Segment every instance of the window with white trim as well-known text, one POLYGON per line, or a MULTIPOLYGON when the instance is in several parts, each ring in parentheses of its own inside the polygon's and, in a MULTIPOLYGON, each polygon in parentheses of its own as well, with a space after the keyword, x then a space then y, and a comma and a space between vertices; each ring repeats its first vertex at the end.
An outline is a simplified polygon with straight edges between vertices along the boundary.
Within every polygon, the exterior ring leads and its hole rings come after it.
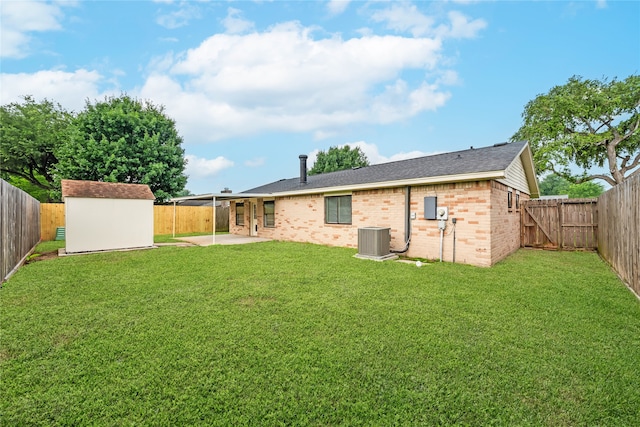
POLYGON ((331 196, 325 197, 325 223, 330 224, 352 224, 352 200, 351 195, 346 195, 344 196, 331 196))

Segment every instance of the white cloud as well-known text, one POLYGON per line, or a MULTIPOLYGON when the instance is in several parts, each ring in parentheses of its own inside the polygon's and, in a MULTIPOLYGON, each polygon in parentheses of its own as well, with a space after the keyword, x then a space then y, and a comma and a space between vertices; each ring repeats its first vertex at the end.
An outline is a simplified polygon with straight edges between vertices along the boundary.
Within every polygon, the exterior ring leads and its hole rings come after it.
POLYGON ((333 15, 338 15, 343 13, 347 8, 348 7, 351 0, 330 0, 327 4, 327 8, 330 14, 333 15))
POLYGON ((607 8, 607 0, 597 0, 596 2, 596 6, 598 9, 602 9, 607 8))
POLYGON ((105 79, 96 71, 80 69, 73 72, 54 70, 47 70, 29 74, 24 73, 12 74, 0 73, 0 99, 3 104, 14 102, 21 102, 21 96, 28 95, 33 95, 36 100, 46 98, 60 104, 67 109, 74 111, 80 111, 84 106, 87 99, 93 100, 109 94, 111 92, 100 92, 99 86, 105 79))
POLYGON ((409 152, 400 152, 387 157, 379 153, 378 148, 376 144, 367 143, 363 141, 359 141, 355 142, 340 145, 339 148, 348 145, 352 148, 358 147, 367 157, 370 164, 377 164, 419 157, 435 154, 435 152, 429 153, 416 150, 409 152))
POLYGON ((176 29, 188 25, 191 20, 201 18, 200 9, 188 2, 181 2, 177 9, 171 12, 158 15, 156 23, 168 29, 176 29))
POLYGON ((252 167, 258 167, 264 165, 265 161, 265 159, 261 157, 259 158, 251 159, 244 162, 245 166, 252 167))
POLYGON ((221 156, 217 157, 214 159, 208 159, 188 154, 185 157, 187 164, 185 170, 186 174, 190 177, 199 178, 205 178, 214 176, 223 170, 234 166, 234 162, 221 156))
POLYGON ((61 21, 64 16, 61 7, 75 4, 71 2, 67 3, 57 2, 53 3, 26 1, 3 1, 0 10, 0 20, 2 24, 0 28, 0 57, 23 58, 29 55, 31 49, 30 46, 33 39, 31 33, 38 32, 58 31, 62 29, 61 21))
POLYGON ((371 17, 375 22, 386 23, 387 28, 391 29, 398 32, 409 32, 415 37, 434 36, 440 38, 473 38, 477 36, 478 32, 487 26, 486 22, 481 19, 470 20, 468 17, 457 11, 452 11, 447 14, 449 23, 439 25, 435 28, 435 17, 424 15, 414 4, 406 3, 395 3, 391 6, 385 9, 375 11, 371 17))
POLYGON ((432 28, 435 22, 434 18, 425 15, 418 10, 416 6, 408 3, 394 3, 391 7, 374 12, 371 18, 376 22, 386 22, 387 28, 400 32, 409 32, 416 37, 427 35, 432 32, 432 28))
POLYGON ((440 73, 437 79, 436 78, 436 83, 444 85, 457 85, 461 83, 460 79, 457 73, 453 70, 444 70, 440 72, 440 73))
POLYGON ((452 11, 448 13, 448 15, 450 22, 450 26, 444 25, 438 28, 437 32, 441 37, 462 38, 475 38, 480 30, 484 29, 487 25, 486 21, 479 19, 471 20, 460 12, 452 11))
POLYGON ((242 34, 254 30, 255 27, 253 22, 246 20, 242 18, 242 11, 238 9, 232 8, 228 8, 228 12, 226 17, 222 21, 224 28, 225 26, 226 33, 231 34, 242 34))
POLYGON ((444 105, 450 95, 441 86, 447 82, 407 81, 400 76, 407 70, 433 71, 437 75, 441 59, 441 43, 439 39, 392 36, 367 36, 345 39, 338 36, 314 39, 314 28, 304 27, 295 21, 276 25, 264 32, 243 35, 217 34, 205 40, 197 47, 180 54, 165 56, 151 64, 152 71, 140 91, 140 95, 166 105, 168 113, 175 118, 186 140, 191 143, 203 142, 267 131, 313 132, 317 135, 326 135, 353 123, 392 123, 444 105))
MULTIPOLYGON (((364 141, 359 141, 337 145, 338 149, 348 145, 350 148, 354 148, 358 147, 366 156, 371 165, 420 157, 437 154, 441 152, 424 152, 417 150, 406 152, 399 152, 388 157, 379 153, 379 150, 376 144, 368 143, 364 141)), ((320 150, 316 149, 308 154, 308 159, 307 163, 309 168, 312 168, 317 158, 317 155, 320 150)))

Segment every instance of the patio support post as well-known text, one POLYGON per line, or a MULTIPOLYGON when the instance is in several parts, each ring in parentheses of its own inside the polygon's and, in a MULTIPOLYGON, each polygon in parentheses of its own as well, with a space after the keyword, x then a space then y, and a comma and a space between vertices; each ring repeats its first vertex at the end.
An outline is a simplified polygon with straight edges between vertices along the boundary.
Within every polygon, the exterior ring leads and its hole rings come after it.
POLYGON ((174 199, 173 204, 173 220, 172 233, 172 237, 176 238, 175 237, 176 218, 176 202, 174 199))
POLYGON ((215 194, 212 198, 213 217, 213 221, 212 230, 213 228, 212 237, 212 244, 215 244, 216 223, 216 199, 215 194))

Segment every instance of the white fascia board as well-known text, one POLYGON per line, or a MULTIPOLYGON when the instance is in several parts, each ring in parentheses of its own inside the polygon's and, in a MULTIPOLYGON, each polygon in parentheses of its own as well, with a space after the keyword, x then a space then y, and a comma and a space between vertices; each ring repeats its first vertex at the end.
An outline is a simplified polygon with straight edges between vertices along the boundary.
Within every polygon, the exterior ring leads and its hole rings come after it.
POLYGON ((200 195, 186 196, 176 197, 169 199, 169 202, 177 202, 191 200, 209 200, 213 198, 215 196, 212 194, 202 194, 200 195))
POLYGON ((178 202, 190 200, 211 200, 215 197, 216 200, 229 200, 242 199, 255 198, 274 197, 270 194, 266 193, 211 193, 210 194, 206 194, 190 196, 186 196, 171 198, 168 202, 178 202))
POLYGON ((427 177, 403 180, 389 181, 331 187, 316 188, 305 190, 297 190, 273 193, 273 196, 286 196, 346 192, 353 191, 408 186, 412 186, 461 182, 496 179, 505 179, 505 170, 499 170, 497 171, 490 171, 465 174, 427 177))

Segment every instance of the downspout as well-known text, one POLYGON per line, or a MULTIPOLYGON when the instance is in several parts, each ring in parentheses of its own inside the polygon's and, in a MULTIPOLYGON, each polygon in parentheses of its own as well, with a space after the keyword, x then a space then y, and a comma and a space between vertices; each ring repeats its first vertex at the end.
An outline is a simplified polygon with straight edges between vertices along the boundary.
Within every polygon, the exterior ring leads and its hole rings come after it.
POLYGON ((410 245, 411 235, 411 219, 410 217, 411 187, 407 185, 405 195, 405 245, 403 249, 399 250, 390 250, 391 253, 404 253, 408 251, 410 245))

